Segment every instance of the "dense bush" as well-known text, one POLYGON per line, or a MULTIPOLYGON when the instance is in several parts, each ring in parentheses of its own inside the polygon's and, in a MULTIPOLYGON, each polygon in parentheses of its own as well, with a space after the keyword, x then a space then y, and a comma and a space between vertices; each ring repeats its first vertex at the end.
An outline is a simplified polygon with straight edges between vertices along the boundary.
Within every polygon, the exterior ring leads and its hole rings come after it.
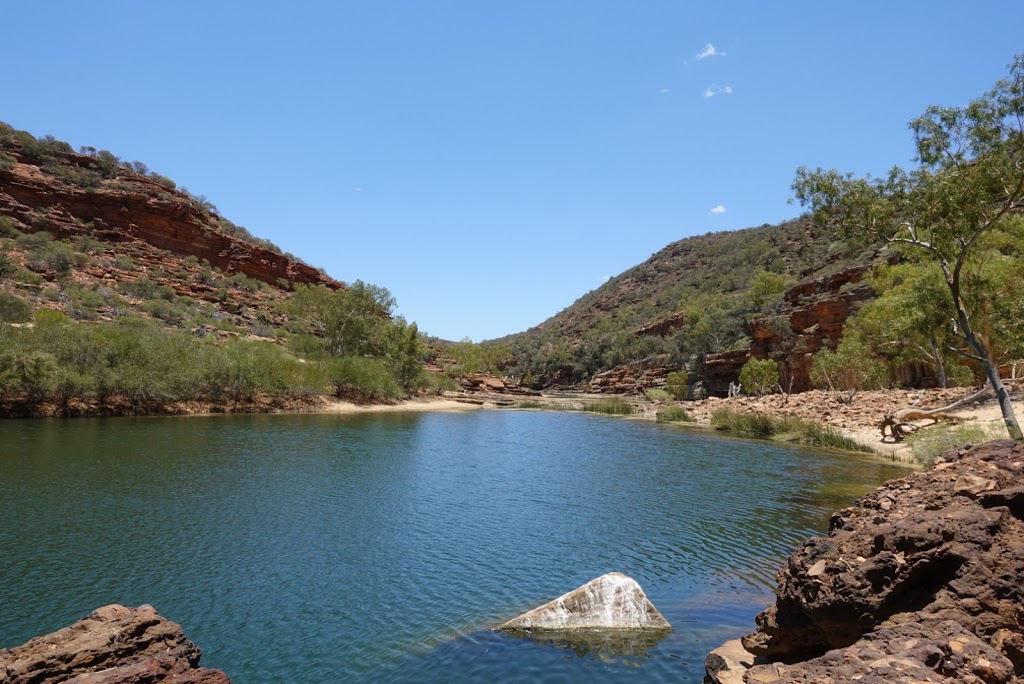
POLYGON ((856 335, 846 335, 835 350, 824 349, 814 355, 811 372, 811 379, 815 386, 832 391, 845 393, 844 402, 851 403, 856 393, 862 389, 883 389, 888 385, 889 373, 887 366, 876 358, 867 344, 856 335))
MULTIPOLYGON (((337 395, 360 400, 383 400, 405 395, 391 359, 356 357, 300 359, 288 350, 269 342, 235 339, 221 345, 210 339, 200 339, 145 319, 127 318, 104 324, 78 323, 57 312, 43 309, 36 312, 34 328, 17 328, 0 324, 0 399, 31 402, 84 400, 97 402, 102 406, 117 398, 140 410, 174 401, 250 402, 262 396, 281 399, 321 396, 333 391, 337 395)), ((15 303, 19 312, 16 317, 24 317, 25 308, 15 303)))
POLYGON ((742 367, 739 377, 739 381, 746 393, 761 396, 772 391, 779 384, 779 370, 778 365, 774 360, 751 358, 742 367))
POLYGON ((0 323, 22 323, 31 320, 31 308, 28 303, 16 296, 2 292, 0 292, 0 323))

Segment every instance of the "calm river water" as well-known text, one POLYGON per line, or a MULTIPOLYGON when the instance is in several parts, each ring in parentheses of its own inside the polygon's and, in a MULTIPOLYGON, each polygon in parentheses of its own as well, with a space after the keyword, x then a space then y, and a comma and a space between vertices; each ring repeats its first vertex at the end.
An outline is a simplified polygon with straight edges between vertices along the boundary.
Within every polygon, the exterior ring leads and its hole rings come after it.
POLYGON ((4 421, 0 425, 0 648, 69 624, 102 604, 153 604, 203 648, 203 665, 225 669, 236 684, 352 682, 584 682, 607 681, 700 682, 707 650, 751 629, 754 614, 768 603, 777 565, 802 539, 825 530, 829 513, 903 470, 874 460, 721 437, 667 426, 574 413, 482 411, 463 413, 4 421), (487 628, 613 569, 633 576, 676 629, 664 640, 622 651, 598 644, 544 644, 489 632, 487 628))

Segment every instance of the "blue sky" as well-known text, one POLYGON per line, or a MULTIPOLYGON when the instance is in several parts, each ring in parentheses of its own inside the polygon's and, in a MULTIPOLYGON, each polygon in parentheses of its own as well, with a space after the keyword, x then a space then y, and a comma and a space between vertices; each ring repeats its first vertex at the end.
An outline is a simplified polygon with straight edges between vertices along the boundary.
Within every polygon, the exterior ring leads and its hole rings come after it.
POLYGON ((226 217, 343 280, 362 279, 391 289, 401 314, 441 338, 487 339, 527 329, 669 243, 687 236, 782 221, 800 212, 787 201, 795 167, 820 165, 873 174, 912 160, 907 122, 930 104, 963 104, 993 84, 1023 45, 1024 2, 1014 1, 672 2, 379 0, 374 2, 92 2, 37 0, 4 5, 5 63, 0 119, 18 128, 136 159, 212 201, 226 217))

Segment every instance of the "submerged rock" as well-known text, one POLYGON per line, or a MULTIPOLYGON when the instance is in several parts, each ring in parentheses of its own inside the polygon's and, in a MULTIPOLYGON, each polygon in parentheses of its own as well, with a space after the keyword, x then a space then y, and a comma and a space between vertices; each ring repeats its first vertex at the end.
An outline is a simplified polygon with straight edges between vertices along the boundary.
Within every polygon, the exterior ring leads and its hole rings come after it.
POLYGON ((119 605, 107 605, 69 626, 47 635, 34 638, 22 645, 9 649, 0 649, 0 681, 11 684, 34 684, 38 682, 72 682, 76 684, 156 684, 164 682, 178 684, 230 684, 230 680, 222 671, 199 667, 200 649, 184 635, 181 626, 158 615, 153 607, 148 605, 132 608, 119 605))
POLYGON ((619 572, 611 572, 595 579, 580 587, 501 625, 500 630, 547 630, 563 632, 574 630, 635 630, 668 631, 671 626, 653 605, 635 580, 619 572))

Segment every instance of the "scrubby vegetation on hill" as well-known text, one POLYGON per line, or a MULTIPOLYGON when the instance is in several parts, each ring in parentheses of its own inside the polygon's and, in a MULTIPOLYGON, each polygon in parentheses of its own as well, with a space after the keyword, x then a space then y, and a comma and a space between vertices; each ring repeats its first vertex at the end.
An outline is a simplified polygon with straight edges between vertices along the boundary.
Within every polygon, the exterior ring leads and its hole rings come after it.
POLYGON ((76 154, 68 145, 49 136, 39 139, 0 123, 0 415, 139 413, 186 410, 189 403, 212 410, 269 408, 307 404, 329 394, 359 401, 389 400, 437 383, 421 366, 426 351, 416 327, 393 315, 394 301, 386 289, 357 282, 345 287, 307 267, 296 271, 286 254, 273 265, 283 274, 298 273, 306 282, 266 278, 267 267, 259 264, 246 273, 248 253, 230 248, 220 267, 201 257, 152 244, 146 237, 185 231, 213 244, 231 247, 233 238, 279 254, 278 248, 224 219, 206 198, 188 193, 139 162, 124 162, 109 152, 86 147, 76 154), (101 198, 124 198, 118 226, 90 219, 93 211, 100 213, 101 198), (72 199, 66 204, 26 206, 22 200, 46 193, 72 199), (162 214, 135 216, 128 207, 173 207, 162 214), (144 219, 164 222, 150 230, 134 225, 144 219))
POLYGON ((658 357, 671 364, 699 363, 707 354, 740 347, 749 342, 747 319, 774 311, 787 287, 802 279, 825 274, 868 259, 872 255, 802 218, 775 226, 769 225, 737 231, 712 233, 680 240, 577 300, 573 305, 527 332, 493 341, 510 348, 506 371, 537 385, 570 384, 587 380, 596 373, 629 362, 658 357), (678 327, 646 335, 641 328, 670 315, 679 321, 678 327))

